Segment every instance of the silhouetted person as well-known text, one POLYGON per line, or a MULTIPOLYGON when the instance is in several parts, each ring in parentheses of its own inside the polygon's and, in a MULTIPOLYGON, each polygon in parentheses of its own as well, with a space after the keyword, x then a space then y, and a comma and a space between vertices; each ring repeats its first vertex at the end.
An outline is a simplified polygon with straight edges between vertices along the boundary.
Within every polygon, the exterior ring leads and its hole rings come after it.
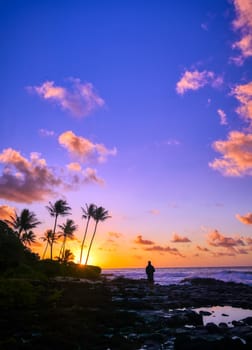
POLYGON ((155 269, 151 263, 151 261, 148 261, 148 266, 147 264, 145 271, 146 269, 147 278, 149 283, 153 284, 154 282, 154 275, 155 269))

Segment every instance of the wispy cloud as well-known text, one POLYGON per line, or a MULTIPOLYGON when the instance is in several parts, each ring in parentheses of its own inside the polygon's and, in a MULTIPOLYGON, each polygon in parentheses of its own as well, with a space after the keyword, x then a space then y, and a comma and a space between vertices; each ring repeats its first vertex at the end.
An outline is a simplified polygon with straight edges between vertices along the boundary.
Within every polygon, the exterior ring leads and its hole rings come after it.
POLYGON ((45 81, 42 85, 38 86, 32 86, 28 87, 28 91, 33 92, 37 94, 42 98, 49 101, 57 104, 64 110, 68 111, 73 115, 79 117, 84 117, 88 115, 98 108, 103 107, 105 103, 103 99, 96 93, 92 84, 90 83, 81 83, 80 79, 71 78, 67 80, 71 83, 70 88, 55 85, 55 81, 45 81))
POLYGON ((43 129, 39 129, 39 134, 44 137, 51 137, 55 135, 55 132, 50 130, 45 129, 41 128, 43 129))
POLYGON ((121 233, 115 232, 108 232, 108 235, 111 237, 118 239, 122 237, 123 235, 121 233))
POLYGON ((238 85, 233 88, 231 92, 232 95, 234 95, 236 99, 240 102, 240 106, 236 109, 236 111, 241 117, 241 118, 250 123, 251 126, 252 122, 252 82, 250 82, 250 83, 242 85, 238 85))
POLYGON ((13 207, 11 207, 7 205, 0 205, 0 219, 2 220, 9 219, 9 217, 14 215, 15 213, 15 208, 13 207))
POLYGON ((188 243, 192 241, 187 237, 183 237, 175 233, 174 232, 171 242, 176 243, 188 243))
POLYGON ((198 250, 202 252, 210 252, 210 250, 208 248, 199 246, 199 245, 196 246, 197 250, 198 250))
POLYGON ((53 196, 57 194, 60 189, 69 190, 74 190, 85 184, 94 183, 102 184, 105 182, 98 177, 95 169, 87 168, 80 172, 74 173, 71 171, 65 171, 63 168, 56 171, 56 169, 48 166, 45 159, 41 158, 40 154, 35 152, 31 153, 29 159, 22 156, 20 152, 10 148, 4 150, 0 155, 0 163, 4 164, 3 172, 0 176, 0 198, 16 202, 30 203, 43 200, 49 196, 53 196))
POLYGON ((160 213, 161 212, 157 209, 152 209, 147 212, 153 215, 159 215, 160 213))
POLYGON ((244 224, 248 225, 252 225, 252 213, 248 213, 245 215, 241 215, 237 214, 236 217, 238 220, 244 224))
POLYGON ((197 90, 207 85, 209 85, 213 87, 217 87, 221 85, 223 83, 223 79, 221 77, 217 77, 213 72, 205 70, 203 71, 193 70, 195 71, 185 71, 181 78, 177 83, 176 85, 176 89, 177 93, 182 95, 189 90, 197 90))
POLYGON ((221 109, 218 109, 217 112, 220 118, 220 123, 221 125, 225 125, 229 124, 227 122, 227 116, 225 112, 221 109))
POLYGON ((142 235, 138 235, 134 241, 134 243, 144 245, 152 245, 156 243, 150 240, 147 240, 142 238, 142 235))
POLYGON ((252 4, 251 0, 233 0, 236 16, 235 20, 233 22, 233 26, 235 30, 239 31, 241 35, 241 39, 233 44, 233 48, 240 50, 241 54, 234 59, 235 62, 240 65, 244 62, 245 59, 252 56, 252 4))
POLYGON ((59 136, 58 140, 61 145, 74 157, 78 158, 78 160, 82 162, 86 162, 95 161, 102 162, 106 161, 106 160, 109 155, 114 155, 118 154, 116 148, 110 150, 106 148, 103 144, 94 144, 89 140, 81 136, 77 136, 71 131, 66 131, 59 136))
POLYGON ((242 132, 236 131, 230 132, 226 141, 215 141, 212 146, 218 152, 222 154, 221 158, 216 158, 213 162, 209 163, 209 166, 216 170, 220 171, 223 175, 228 176, 235 176, 252 175, 252 134, 246 134, 242 132))

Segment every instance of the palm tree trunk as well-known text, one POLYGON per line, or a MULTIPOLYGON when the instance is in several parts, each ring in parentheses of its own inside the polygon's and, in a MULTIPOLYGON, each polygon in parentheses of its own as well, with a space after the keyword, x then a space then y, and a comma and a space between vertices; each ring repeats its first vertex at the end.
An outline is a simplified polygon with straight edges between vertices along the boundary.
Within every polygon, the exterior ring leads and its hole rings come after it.
POLYGON ((95 226, 94 232, 90 243, 86 259, 85 264, 86 266, 87 264, 90 252, 92 245, 96 232, 97 227, 99 220, 97 220, 95 226))
POLYGON ((83 252, 84 244, 86 237, 89 224, 90 218, 89 216, 87 222, 84 236, 82 242, 81 246, 80 259, 80 265, 82 261, 82 256, 83 252))
POLYGON ((53 245, 55 234, 57 222, 57 218, 58 216, 56 213, 54 227, 53 231, 53 235, 51 243, 51 248, 50 259, 53 260, 52 255, 53 257, 53 245))
POLYGON ((49 243, 48 240, 44 251, 42 257, 42 259, 44 259, 48 246, 49 243))

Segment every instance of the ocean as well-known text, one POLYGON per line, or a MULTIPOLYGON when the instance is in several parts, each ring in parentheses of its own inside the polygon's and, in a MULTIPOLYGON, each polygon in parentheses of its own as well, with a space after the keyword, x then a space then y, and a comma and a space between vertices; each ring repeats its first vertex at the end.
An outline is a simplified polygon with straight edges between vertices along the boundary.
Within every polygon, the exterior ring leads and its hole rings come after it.
MULTIPOLYGON (((243 283, 252 286, 252 266, 247 267, 198 267, 176 268, 156 268, 156 271, 154 275, 155 283, 162 285, 179 284, 184 278, 195 278, 199 277, 204 278, 213 278, 224 281, 230 281, 238 283, 243 283)), ((123 269, 103 269, 102 274, 109 278, 120 277, 135 279, 146 279, 145 268, 125 268, 123 269)))

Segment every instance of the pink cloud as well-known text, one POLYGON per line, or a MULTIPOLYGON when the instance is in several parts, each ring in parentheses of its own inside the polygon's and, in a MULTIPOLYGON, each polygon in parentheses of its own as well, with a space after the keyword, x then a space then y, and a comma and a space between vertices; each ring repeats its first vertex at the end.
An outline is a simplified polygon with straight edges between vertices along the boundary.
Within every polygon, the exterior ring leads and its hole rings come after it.
POLYGON ((72 131, 66 131, 59 136, 58 141, 72 156, 77 157, 80 161, 84 162, 95 161, 102 162, 106 161, 107 157, 110 155, 116 155, 117 151, 115 148, 111 150, 107 149, 103 144, 95 144, 83 137, 75 135, 72 131))
POLYGON ((175 233, 173 236, 172 240, 171 241, 171 242, 176 243, 187 243, 192 241, 188 238, 186 237, 183 237, 175 233))
POLYGON ((142 235, 138 235, 134 241, 134 243, 144 245, 152 245, 156 243, 150 240, 146 240, 142 238, 142 235))
POLYGON ((252 4, 251 0, 233 0, 236 16, 235 20, 233 21, 233 25, 234 29, 239 31, 241 35, 241 39, 233 44, 233 48, 240 50, 241 55, 235 58, 236 64, 242 64, 245 59, 252 56, 252 4))
POLYGON ((149 213, 153 215, 159 215, 160 213, 161 212, 157 209, 153 209, 149 210, 149 213))
POLYGON ((109 232, 108 234, 109 236, 117 239, 122 237, 122 234, 117 232, 109 232))
POLYGON ((238 220, 244 224, 248 225, 252 225, 252 213, 247 213, 247 214, 242 216, 242 215, 237 214, 236 217, 238 220))
POLYGON ((208 248, 204 247, 202 247, 198 245, 199 246, 196 246, 197 249, 202 252, 209 252, 210 250, 208 248))
POLYGON ((236 131, 230 132, 226 141, 215 141, 212 146, 218 152, 222 154, 221 158, 216 158, 213 162, 209 163, 209 166, 216 170, 220 171, 223 175, 228 176, 235 176, 252 175, 252 134, 246 134, 242 132, 236 131))
POLYGON ((30 160, 23 157, 18 151, 8 148, 3 151, 0 155, 0 163, 5 164, 3 173, 0 177, 0 197, 9 200, 16 202, 24 202, 29 203, 42 200, 49 195, 51 196, 55 193, 54 188, 60 185, 62 181, 53 172, 47 165, 45 159, 42 159, 38 153, 31 153, 30 160))
POLYGON ((72 79, 74 78, 68 80, 72 83, 70 89, 60 86, 56 86, 54 81, 48 81, 44 82, 41 86, 36 86, 28 87, 28 91, 34 92, 44 99, 55 103, 63 109, 68 111, 75 116, 80 117, 84 117, 88 115, 96 109, 104 106, 105 102, 94 90, 94 86, 90 83, 81 83, 80 79, 72 79))
POLYGON ((240 102, 240 106, 236 109, 236 111, 243 119, 251 124, 252 124, 252 82, 250 82, 250 83, 242 85, 238 85, 233 88, 231 92, 231 94, 235 96, 236 99, 240 102))
POLYGON ((39 154, 34 152, 30 154, 30 159, 27 159, 14 149, 8 148, 3 151, 0 155, 0 163, 4 164, 2 175, 0 175, 0 198, 16 202, 31 203, 35 201, 41 201, 56 194, 59 190, 75 190, 79 188, 79 186, 90 183, 104 184, 104 181, 98 177, 95 169, 87 168, 78 173, 67 172, 63 169, 58 169, 59 176, 53 167, 48 166, 45 159, 41 158, 39 154))
POLYGON ((227 237, 221 234, 218 230, 213 230, 208 236, 208 243, 212 246, 216 247, 220 247, 233 248, 237 246, 245 246, 245 244, 243 240, 240 237, 236 238, 231 237, 227 237))
POLYGON ((172 248, 168 246, 163 246, 155 245, 155 246, 143 249, 146 251, 150 251, 163 252, 167 252, 173 255, 177 255, 183 257, 184 257, 179 251, 177 248, 172 248))
POLYGON ((216 76, 213 72, 204 70, 205 71, 200 72, 197 70, 191 71, 193 72, 187 71, 185 72, 179 81, 176 85, 176 89, 177 93, 183 95, 186 91, 191 90, 197 90, 207 85, 214 87, 220 86, 223 82, 222 78, 220 77, 216 77, 216 76))
POLYGON ((11 218, 9 217, 15 215, 15 208, 11 207, 7 205, 0 205, 0 219, 3 220, 11 218))

